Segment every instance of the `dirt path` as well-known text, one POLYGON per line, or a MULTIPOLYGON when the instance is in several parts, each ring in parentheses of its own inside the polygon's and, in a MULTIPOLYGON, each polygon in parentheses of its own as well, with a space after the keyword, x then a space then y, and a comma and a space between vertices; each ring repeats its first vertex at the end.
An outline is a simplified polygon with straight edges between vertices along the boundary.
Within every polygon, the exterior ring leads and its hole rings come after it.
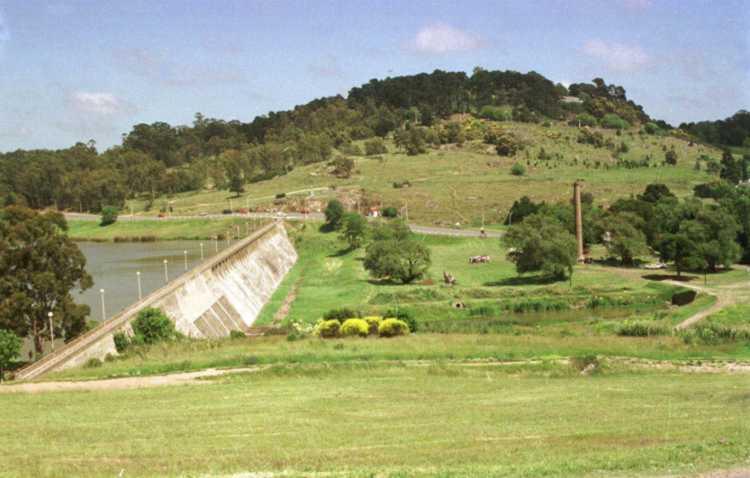
POLYGON ((201 379, 223 376, 230 374, 260 371, 260 367, 248 368, 226 369, 209 369, 200 371, 138 377, 131 377, 96 380, 36 382, 13 384, 0 386, 0 394, 7 393, 38 393, 64 391, 90 391, 119 390, 190 384, 205 384, 212 383, 201 379))
POLYGON ((274 315, 271 325, 276 326, 281 325, 282 321, 286 318, 295 299, 300 286, 301 280, 298 280, 287 295, 284 301, 280 307, 274 315))
POLYGON ((678 330, 683 330, 712 315, 729 306, 750 300, 748 296, 748 291, 750 291, 750 282, 720 286, 703 286, 675 281, 668 280, 664 283, 667 283, 687 288, 709 295, 716 297, 716 303, 708 308, 698 312, 684 320, 675 327, 678 330))
MULTIPOLYGON (((147 376, 91 380, 36 382, 0 385, 0 395, 6 393, 39 393, 73 391, 100 391, 121 390, 180 385, 211 384, 216 382, 204 379, 243 373, 255 373, 267 369, 270 365, 224 369, 208 369, 199 371, 147 376)), ((718 362, 702 361, 698 363, 649 360, 627 357, 608 357, 603 359, 606 363, 622 365, 629 369, 673 371, 683 373, 739 373, 750 374, 750 362, 716 361, 718 362)), ((459 367, 499 367, 540 364, 547 361, 539 359, 501 361, 488 359, 439 361, 429 360, 412 360, 352 361, 347 363, 373 364, 415 367, 427 367, 435 365, 459 367)), ((562 358, 554 361, 559 364, 570 364, 569 358, 562 358)), ((302 366, 312 368, 329 366, 321 363, 302 366)))

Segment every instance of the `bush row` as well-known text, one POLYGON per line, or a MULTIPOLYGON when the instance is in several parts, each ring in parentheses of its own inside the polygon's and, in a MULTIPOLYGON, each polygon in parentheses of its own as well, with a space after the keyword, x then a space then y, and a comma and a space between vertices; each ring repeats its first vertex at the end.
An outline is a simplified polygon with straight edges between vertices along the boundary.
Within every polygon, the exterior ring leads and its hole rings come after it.
POLYGON ((408 335, 410 331, 408 324, 401 320, 394 318, 384 318, 377 316, 370 316, 362 318, 351 318, 347 319, 342 322, 336 319, 322 320, 316 325, 315 334, 322 338, 351 337, 355 336, 364 337, 371 335, 377 335, 381 337, 391 337, 403 335, 408 335))

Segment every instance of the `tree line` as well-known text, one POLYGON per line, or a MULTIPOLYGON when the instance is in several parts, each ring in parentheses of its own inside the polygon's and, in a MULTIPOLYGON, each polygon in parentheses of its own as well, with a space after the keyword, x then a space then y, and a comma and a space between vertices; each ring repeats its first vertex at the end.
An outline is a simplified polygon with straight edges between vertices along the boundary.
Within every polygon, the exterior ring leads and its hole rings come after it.
MULTIPOLYGON (((695 186, 695 196, 678 199, 664 184, 649 184, 641 194, 617 200, 606 209, 596 205, 591 194, 583 194, 582 201, 584 247, 588 249, 595 244, 603 244, 611 257, 617 258, 621 264, 632 266, 639 257, 657 254, 662 261, 673 263, 678 275, 685 271, 708 273, 731 267, 736 262, 750 263, 750 188, 722 181, 695 186), (709 196, 713 201, 704 201, 709 196)), ((526 196, 514 202, 506 221, 514 221, 504 240, 509 249, 509 259, 514 262, 519 273, 538 272, 555 279, 562 279, 572 274, 576 259, 575 248, 575 216, 573 203, 536 203, 526 196)))
MULTIPOLYGON (((122 207, 128 198, 142 198, 153 208, 157 197, 206 188, 225 189, 241 193, 245 184, 285 174, 300 165, 329 161, 336 150, 344 152, 354 150, 351 141, 383 137, 396 132, 399 144, 410 145, 409 151, 422 151, 418 128, 404 134, 407 125, 430 126, 458 112, 523 121, 573 118, 583 112, 599 119, 615 113, 632 124, 649 120, 641 107, 626 99, 625 89, 596 78, 592 84, 574 84, 568 89, 547 79, 536 72, 492 71, 476 68, 470 76, 463 72, 442 71, 375 80, 350 90, 347 98, 337 96, 317 99, 287 111, 271 112, 246 122, 207 118, 197 113, 191 126, 175 126, 162 122, 135 125, 123 138, 121 144, 100 152, 93 141, 58 150, 19 150, 0 154, 0 205, 19 204, 35 208, 53 207, 62 210, 98 212, 105 206, 122 207), (578 96, 580 102, 570 104, 560 101, 566 95, 578 96)), ((455 131, 438 124, 439 141, 457 140, 455 131)))

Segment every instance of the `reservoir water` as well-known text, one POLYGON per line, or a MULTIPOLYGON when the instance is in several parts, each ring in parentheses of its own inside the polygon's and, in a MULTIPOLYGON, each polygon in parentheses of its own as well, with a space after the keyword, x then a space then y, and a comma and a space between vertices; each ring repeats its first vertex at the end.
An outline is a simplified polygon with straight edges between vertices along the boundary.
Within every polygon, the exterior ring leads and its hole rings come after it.
MULTIPOLYGON (((138 300, 138 291, 137 272, 140 272, 142 293, 144 297, 165 284, 164 260, 167 260, 168 280, 172 280, 185 272, 185 251, 187 251, 187 271, 199 264, 201 256, 200 241, 165 241, 155 242, 112 243, 108 242, 77 242, 87 261, 86 269, 94 280, 94 286, 82 293, 73 292, 74 301, 87 305, 91 308, 90 319, 102 320, 102 310, 100 289, 104 289, 104 298, 106 317, 111 317, 138 300)), ((203 241, 204 260, 216 254, 217 244, 213 241, 203 241)), ((228 246, 226 241, 218 241, 218 251, 228 246)))

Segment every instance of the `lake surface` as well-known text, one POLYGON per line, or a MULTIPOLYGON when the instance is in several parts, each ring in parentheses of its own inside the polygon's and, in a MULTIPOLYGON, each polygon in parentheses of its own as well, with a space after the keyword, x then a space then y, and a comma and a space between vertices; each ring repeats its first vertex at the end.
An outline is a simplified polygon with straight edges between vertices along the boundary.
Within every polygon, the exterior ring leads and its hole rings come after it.
MULTIPOLYGON (((94 286, 82 293, 72 292, 76 302, 88 305, 91 309, 90 319, 102 320, 102 310, 100 289, 104 289, 105 310, 107 319, 138 300, 138 291, 137 272, 141 272, 141 284, 143 297, 165 284, 164 260, 167 259, 168 279, 171 281, 185 272, 185 251, 187 251, 187 270, 191 269, 201 262, 200 241, 165 241, 161 242, 108 243, 98 242, 77 242, 87 261, 86 269, 94 280, 94 286)), ((203 241, 204 260, 216 254, 216 245, 214 241, 203 241)), ((218 241, 218 251, 228 246, 226 241, 218 241)))

